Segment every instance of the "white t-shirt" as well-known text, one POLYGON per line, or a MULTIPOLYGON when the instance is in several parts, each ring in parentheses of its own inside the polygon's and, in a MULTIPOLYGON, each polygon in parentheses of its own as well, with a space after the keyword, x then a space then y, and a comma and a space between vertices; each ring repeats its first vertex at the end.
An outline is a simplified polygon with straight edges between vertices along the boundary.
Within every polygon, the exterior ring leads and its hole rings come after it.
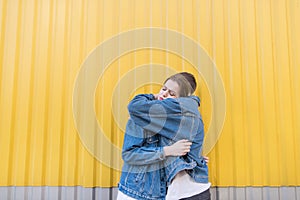
POLYGON ((129 196, 118 190, 118 192, 117 199, 115 200, 137 200, 129 196))
POLYGON ((185 171, 182 171, 177 174, 168 188, 166 199, 167 200, 178 200, 178 199, 190 197, 203 192, 210 188, 211 183, 198 183, 194 181, 194 179, 189 176, 185 171))

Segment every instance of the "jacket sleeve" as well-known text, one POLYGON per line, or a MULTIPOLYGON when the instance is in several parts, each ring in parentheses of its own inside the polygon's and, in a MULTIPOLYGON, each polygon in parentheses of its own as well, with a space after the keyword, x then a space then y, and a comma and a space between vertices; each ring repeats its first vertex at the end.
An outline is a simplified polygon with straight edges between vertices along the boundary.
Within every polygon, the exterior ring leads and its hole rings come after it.
POLYGON ((141 116, 141 118, 145 118, 143 123, 149 123, 150 121, 150 117, 164 117, 167 115, 165 114, 171 115, 182 114, 182 113, 179 102, 176 99, 170 98, 163 100, 155 100, 154 95, 150 94, 141 94, 134 97, 129 104, 128 107, 129 114, 135 116, 141 116))
MULTIPOLYGON (((146 138, 135 137, 128 134, 125 134, 123 147, 122 152, 122 157, 124 161, 125 162, 132 165, 145 165, 154 164, 160 162, 165 159, 163 148, 164 147, 161 147, 147 146, 145 142, 146 138)), ((157 141, 152 141, 155 142, 159 142, 157 141)))
MULTIPOLYGON (((155 100, 153 95, 149 94, 141 94, 143 95, 138 95, 129 103, 128 108, 129 113, 131 118, 136 124, 140 126, 144 129, 149 131, 154 132, 162 136, 172 140, 177 141, 181 139, 186 139, 191 140, 195 134, 197 130, 195 130, 196 126, 191 126, 190 120, 187 124, 186 117, 184 120, 182 117, 183 115, 181 106, 178 100, 173 98, 162 100, 155 100)), ((196 124, 195 120, 193 124, 196 124)))

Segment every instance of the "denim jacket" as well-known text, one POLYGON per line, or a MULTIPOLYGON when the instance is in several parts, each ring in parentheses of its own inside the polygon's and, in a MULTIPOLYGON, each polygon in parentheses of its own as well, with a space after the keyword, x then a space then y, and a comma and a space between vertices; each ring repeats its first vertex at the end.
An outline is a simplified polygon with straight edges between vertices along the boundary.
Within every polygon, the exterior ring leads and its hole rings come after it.
POLYGON ((179 171, 186 170, 197 182, 208 183, 208 170, 205 162, 201 154, 204 135, 202 119, 198 109, 200 102, 199 98, 195 96, 182 98, 170 99, 166 99, 162 101, 155 100, 153 95, 149 94, 137 95, 130 103, 128 107, 130 118, 127 124, 123 147, 122 155, 124 162, 119 186, 119 190, 131 197, 139 199, 165 199, 167 185, 179 171), (162 146, 170 145, 181 139, 187 139, 193 142, 191 150, 186 156, 178 157, 164 157, 162 146))

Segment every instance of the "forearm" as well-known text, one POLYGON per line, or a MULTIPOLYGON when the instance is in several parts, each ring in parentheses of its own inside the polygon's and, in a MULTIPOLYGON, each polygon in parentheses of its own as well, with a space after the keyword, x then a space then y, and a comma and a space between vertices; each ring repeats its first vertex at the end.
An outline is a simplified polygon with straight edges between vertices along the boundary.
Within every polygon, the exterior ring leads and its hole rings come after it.
POLYGON ((135 148, 124 150, 123 149, 122 155, 123 161, 129 164, 136 165, 144 165, 155 164, 165 159, 164 147, 136 147, 135 148))
POLYGON ((145 165, 154 164, 163 160, 167 157, 170 156, 182 156, 186 154, 190 151, 190 147, 192 143, 186 140, 181 140, 170 146, 158 147, 153 148, 147 147, 148 148, 142 147, 140 147, 130 151, 124 151, 122 155, 125 162, 129 164, 138 165, 145 165))

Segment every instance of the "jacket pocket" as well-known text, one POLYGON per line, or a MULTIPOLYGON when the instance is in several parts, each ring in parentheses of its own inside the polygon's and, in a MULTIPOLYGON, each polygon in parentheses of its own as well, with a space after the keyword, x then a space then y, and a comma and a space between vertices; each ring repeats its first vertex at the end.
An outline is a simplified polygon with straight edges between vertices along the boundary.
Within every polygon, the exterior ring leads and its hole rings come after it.
POLYGON ((146 145, 151 146, 157 146, 157 145, 159 141, 158 134, 153 133, 148 131, 145 131, 144 133, 146 140, 146 145))

